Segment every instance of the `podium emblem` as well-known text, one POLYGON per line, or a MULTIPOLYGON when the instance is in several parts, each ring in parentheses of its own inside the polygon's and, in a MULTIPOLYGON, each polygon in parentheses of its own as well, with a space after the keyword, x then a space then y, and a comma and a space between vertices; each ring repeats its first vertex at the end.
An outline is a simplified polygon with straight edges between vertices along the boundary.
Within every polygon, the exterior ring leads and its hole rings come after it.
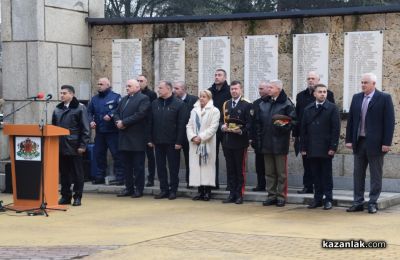
POLYGON ((15 142, 16 148, 15 146, 16 155, 15 159, 17 160, 32 161, 41 161, 41 141, 40 137, 14 137, 16 138, 15 142))

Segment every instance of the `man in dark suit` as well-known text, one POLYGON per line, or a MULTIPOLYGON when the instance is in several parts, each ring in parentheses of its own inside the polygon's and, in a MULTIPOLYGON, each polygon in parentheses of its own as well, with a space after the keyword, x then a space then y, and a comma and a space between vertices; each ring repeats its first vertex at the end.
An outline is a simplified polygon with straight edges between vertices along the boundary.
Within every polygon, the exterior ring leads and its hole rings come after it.
MULTIPOLYGON (((310 104, 315 102, 315 97, 313 93, 316 85, 319 84, 320 78, 319 74, 314 71, 310 71, 307 75, 307 88, 297 94, 296 99, 296 114, 298 118, 298 122, 301 122, 303 116, 304 108, 310 104)), ((303 189, 297 192, 300 194, 309 193, 313 193, 313 177, 311 171, 310 164, 306 156, 302 156, 303 168, 304 168, 303 183, 303 189)), ((299 141, 300 133, 300 124, 297 124, 293 130, 293 137, 295 137, 295 146, 296 156, 299 150, 300 140, 299 141)), ((334 96, 332 91, 328 90, 327 93, 327 100, 335 104, 334 96)))
MULTIPOLYGON (((155 170, 155 160, 154 147, 152 147, 146 146, 147 165, 148 173, 146 187, 150 187, 154 186, 155 170)), ((148 81, 145 75, 140 75, 136 78, 139 83, 141 90, 141 92, 145 95, 149 97, 150 101, 150 103, 154 101, 157 97, 157 94, 149 88, 148 83, 148 81)))
MULTIPOLYGON (((227 77, 227 72, 223 69, 216 69, 214 76, 214 83, 208 90, 212 93, 213 101, 214 106, 220 110, 221 114, 221 119, 223 116, 222 107, 225 101, 229 100, 231 98, 230 87, 226 81, 227 77)), ((219 127, 216 136, 216 185, 216 189, 219 189, 219 147, 222 140, 222 133, 219 127)), ((229 190, 229 184, 228 182, 227 190, 229 190)))
POLYGON ((376 76, 372 73, 362 74, 361 83, 362 92, 354 95, 351 104, 347 123, 346 136, 346 148, 353 149, 354 159, 354 171, 353 175, 354 183, 354 198, 353 205, 346 212, 363 211, 365 185, 366 169, 369 164, 370 171, 370 189, 368 207, 368 213, 377 213, 377 203, 382 187, 382 172, 384 156, 390 150, 394 129, 395 122, 394 109, 391 96, 376 89, 376 76))
POLYGON ((151 103, 151 134, 149 146, 155 146, 156 161, 157 167, 158 178, 160 182, 160 193, 153 198, 158 199, 168 198, 170 200, 176 199, 179 182, 180 151, 185 138, 186 140, 185 131, 186 127, 185 120, 186 111, 183 101, 174 96, 172 83, 168 81, 160 81, 158 88, 158 98, 151 103), (168 159, 169 177, 168 179, 167 162, 168 159))
POLYGON ((223 118, 221 119, 220 128, 223 134, 222 143, 226 164, 228 183, 230 189, 230 193, 227 199, 224 200, 223 203, 231 203, 242 204, 245 186, 245 160, 247 156, 247 150, 249 143, 249 139, 251 128, 251 114, 252 104, 244 99, 242 98, 243 87, 239 81, 233 81, 230 87, 230 91, 232 98, 224 103, 223 108, 223 118))
MULTIPOLYGON (((255 132, 256 127, 255 124, 255 120, 252 120, 253 122, 252 133, 253 131, 251 146, 253 147, 255 154, 255 159, 257 179, 257 186, 251 190, 254 191, 265 191, 266 189, 265 167, 264 162, 264 155, 261 151, 261 147, 258 146, 259 142, 257 140, 257 136, 255 132)), ((268 95, 268 90, 269 82, 261 81, 258 87, 260 98, 253 102, 253 110, 254 108, 253 119, 254 119, 254 115, 259 111, 257 111, 260 107, 260 103, 264 102, 268 95)))
POLYGON ((322 84, 317 84, 314 89, 314 94, 316 101, 308 105, 304 110, 301 126, 301 154, 309 160, 314 181, 314 200, 307 208, 312 209, 324 205, 324 209, 328 210, 332 208, 333 194, 332 159, 337 149, 340 132, 340 120, 338 108, 332 103, 327 100, 327 87, 322 84), (323 197, 325 194, 325 199, 323 204, 323 197))
MULTIPOLYGON (((198 97, 187 93, 187 88, 185 82, 181 81, 179 81, 174 83, 173 88, 175 96, 183 101, 185 106, 185 112, 186 112, 184 121, 185 125, 185 127, 188 122, 190 117, 191 110, 192 110, 194 105, 198 99, 198 97)), ((186 170, 186 178, 187 188, 189 188, 189 176, 190 172, 189 167, 189 144, 187 138, 184 138, 184 140, 182 148, 184 155, 186 170)), ((185 137, 186 135, 186 126, 185 128, 185 137)))
POLYGON ((138 198, 143 196, 144 182, 144 172, 145 154, 148 132, 146 125, 150 106, 150 102, 148 97, 140 92, 140 87, 138 81, 132 79, 127 81, 126 86, 127 95, 123 98, 119 104, 115 115, 114 116, 115 123, 119 131, 119 150, 120 150, 125 172, 125 181, 126 189, 121 193, 116 196, 121 197, 130 196, 134 198, 138 198))

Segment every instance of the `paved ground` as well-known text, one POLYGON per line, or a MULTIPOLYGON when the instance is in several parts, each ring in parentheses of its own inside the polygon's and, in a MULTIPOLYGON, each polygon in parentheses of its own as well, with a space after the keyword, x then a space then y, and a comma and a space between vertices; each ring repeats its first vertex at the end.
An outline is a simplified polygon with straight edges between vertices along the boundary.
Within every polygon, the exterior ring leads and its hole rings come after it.
MULTIPOLYGON (((309 210, 305 206, 290 204, 283 208, 262 206, 258 203, 246 203, 242 205, 222 205, 219 200, 207 202, 195 202, 185 198, 179 198, 175 201, 155 200, 149 195, 140 199, 118 198, 111 194, 85 194, 82 207, 72 207, 66 212, 52 212, 48 218, 41 216, 28 216, 23 213, 17 214, 12 212, 0 213, 0 259, 101 259, 233 259, 342 259, 350 257, 354 259, 398 259, 400 254, 400 206, 382 210, 377 214, 373 215, 362 212, 350 214, 345 212, 344 208, 335 208, 327 212, 321 209, 309 210), (366 241, 383 240, 387 242, 387 249, 321 249, 321 239, 341 240, 362 239, 366 241)), ((12 202, 12 196, 0 194, 0 199, 7 203, 12 202)))

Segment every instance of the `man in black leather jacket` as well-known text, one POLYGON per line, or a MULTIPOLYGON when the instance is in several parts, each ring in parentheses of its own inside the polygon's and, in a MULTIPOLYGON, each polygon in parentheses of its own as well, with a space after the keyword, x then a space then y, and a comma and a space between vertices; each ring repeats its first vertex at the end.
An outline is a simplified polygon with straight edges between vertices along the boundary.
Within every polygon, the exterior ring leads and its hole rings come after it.
POLYGON ((83 167, 82 154, 86 151, 86 147, 89 141, 89 124, 88 115, 85 106, 76 99, 74 87, 69 85, 62 85, 60 93, 60 97, 62 102, 57 105, 53 113, 52 120, 52 124, 70 130, 70 135, 60 137, 59 165, 61 184, 61 199, 59 200, 59 204, 70 204, 72 196, 71 185, 73 183, 74 199, 73 206, 80 206, 84 183, 84 172, 83 167))
POLYGON ((289 148, 290 133, 296 122, 296 118, 295 107, 285 93, 281 80, 271 80, 268 89, 268 97, 261 102, 255 110, 255 116, 257 132, 260 150, 264 155, 265 169, 267 180, 267 200, 262 204, 265 206, 274 205, 281 207, 285 205, 287 194, 287 156, 289 148))

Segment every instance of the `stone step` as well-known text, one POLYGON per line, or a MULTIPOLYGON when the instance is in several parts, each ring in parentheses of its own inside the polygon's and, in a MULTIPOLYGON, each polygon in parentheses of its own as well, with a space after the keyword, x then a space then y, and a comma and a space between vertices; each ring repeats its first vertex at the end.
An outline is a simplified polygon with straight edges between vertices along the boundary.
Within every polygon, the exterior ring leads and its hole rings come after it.
MULTIPOLYGON (((299 187, 289 187, 288 194, 287 203, 294 204, 308 205, 312 200, 314 194, 299 194, 296 192, 302 188, 299 187)), ((84 193, 107 193, 116 194, 120 192, 124 189, 124 186, 104 185, 94 185, 87 181, 84 188, 84 193)), ((333 190, 334 201, 333 202, 334 206, 343 207, 347 207, 351 206, 353 198, 353 192, 350 190, 333 190)), ((378 202, 378 208, 383 209, 400 204, 400 193, 382 192, 378 202)), ((246 189, 244 197, 244 201, 253 202, 260 202, 260 203, 266 199, 266 192, 254 192, 250 190, 254 187, 248 186, 246 189)), ((197 194, 197 188, 188 189, 184 183, 181 183, 178 190, 178 197, 191 198, 197 194)), ((212 190, 212 199, 220 200, 224 199, 228 196, 229 192, 225 190, 226 186, 222 185, 219 190, 212 190)), ((156 182, 154 187, 145 187, 144 192, 145 195, 155 195, 159 193, 159 184, 156 182)), ((368 194, 366 191, 365 197, 367 200, 368 194)))

